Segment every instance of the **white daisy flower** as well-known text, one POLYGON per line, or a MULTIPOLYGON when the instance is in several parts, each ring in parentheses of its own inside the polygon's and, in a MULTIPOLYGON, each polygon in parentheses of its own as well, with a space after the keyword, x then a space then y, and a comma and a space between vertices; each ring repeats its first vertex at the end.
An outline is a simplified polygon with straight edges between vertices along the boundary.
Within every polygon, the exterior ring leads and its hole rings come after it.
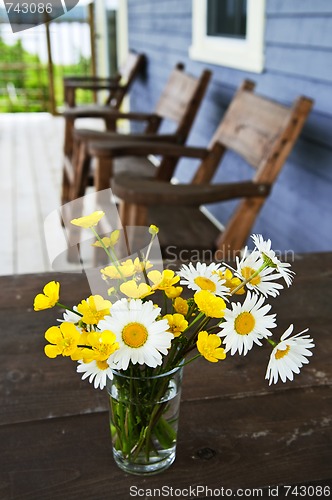
MULTIPOLYGON (((275 269, 271 267, 266 267, 256 276, 252 280, 245 285, 250 290, 261 293, 266 297, 269 295, 275 297, 279 294, 279 290, 283 289, 283 286, 279 283, 273 282, 281 278, 281 274, 275 273, 275 269)), ((247 247, 246 247, 241 261, 237 256, 236 259, 237 265, 236 276, 243 280, 247 279, 260 269, 264 262, 259 251, 254 251, 249 254, 247 252, 247 247)))
POLYGON ((261 296, 252 294, 248 291, 246 298, 243 304, 239 303, 232 303, 232 310, 228 309, 225 310, 224 322, 220 324, 221 331, 217 335, 224 338, 225 350, 227 352, 231 351, 231 355, 235 355, 236 351, 240 354, 246 355, 248 351, 252 348, 254 343, 261 345, 260 339, 265 338, 273 334, 268 329, 276 327, 275 314, 267 315, 272 306, 268 304, 263 305, 265 299, 261 296))
POLYGON ((156 320, 162 310, 158 307, 155 307, 152 301, 143 302, 139 299, 122 299, 112 304, 111 315, 106 317, 97 326, 102 330, 106 329, 113 332, 116 336, 116 340, 119 344, 119 349, 112 354, 108 360, 109 364, 119 369, 126 370, 130 362, 134 364, 138 363, 142 365, 145 364, 153 368, 162 363, 162 354, 167 355, 171 342, 174 337, 172 333, 168 332, 169 325, 167 320, 156 320))
POLYGON ((223 285, 226 281, 219 278, 218 273, 221 264, 212 263, 208 265, 204 263, 197 262, 196 267, 190 262, 188 266, 183 264, 177 275, 181 276, 180 284, 186 286, 191 289, 196 291, 207 290, 215 295, 224 297, 227 294, 229 294, 229 288, 223 285))
POLYGON ((280 261, 277 257, 275 253, 271 248, 271 241, 269 238, 266 242, 261 235, 251 235, 252 238, 258 251, 260 252, 262 256, 264 261, 268 261, 272 264, 271 268, 276 268, 277 270, 284 279, 288 287, 292 284, 294 272, 288 269, 291 265, 288 263, 284 263, 280 261))
POLYGON ((301 335, 309 330, 306 329, 291 337, 289 337, 293 331, 293 324, 291 324, 281 337, 280 342, 276 345, 272 351, 266 373, 265 379, 269 379, 269 385, 278 381, 278 376, 284 383, 288 378, 291 382, 293 379, 293 373, 298 374, 302 365, 310 362, 305 357, 312 356, 312 352, 308 349, 312 349, 315 345, 309 335, 301 335))
POLYGON ((99 388, 102 389, 106 386, 107 378, 112 379, 113 375, 112 370, 107 361, 98 361, 94 360, 88 363, 84 363, 82 360, 78 360, 77 372, 83 373, 82 378, 83 380, 89 377, 89 382, 94 384, 95 389, 99 388))

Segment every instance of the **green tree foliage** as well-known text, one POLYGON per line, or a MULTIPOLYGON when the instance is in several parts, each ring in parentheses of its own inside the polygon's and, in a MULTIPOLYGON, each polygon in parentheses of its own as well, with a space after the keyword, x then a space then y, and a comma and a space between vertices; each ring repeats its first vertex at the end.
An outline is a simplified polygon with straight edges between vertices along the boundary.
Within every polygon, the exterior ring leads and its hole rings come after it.
MULTIPOLYGON (((42 62, 37 54, 32 54, 24 49, 21 40, 12 45, 7 45, 0 35, 0 112, 41 112, 50 111, 50 94, 49 77, 47 64, 42 62)), ((63 106, 63 76, 68 75, 82 75, 89 74, 90 64, 90 58, 80 57, 78 64, 66 66, 58 65, 53 66, 55 99, 57 106, 63 106)), ((91 93, 78 92, 78 102, 82 101, 91 102, 91 93)))

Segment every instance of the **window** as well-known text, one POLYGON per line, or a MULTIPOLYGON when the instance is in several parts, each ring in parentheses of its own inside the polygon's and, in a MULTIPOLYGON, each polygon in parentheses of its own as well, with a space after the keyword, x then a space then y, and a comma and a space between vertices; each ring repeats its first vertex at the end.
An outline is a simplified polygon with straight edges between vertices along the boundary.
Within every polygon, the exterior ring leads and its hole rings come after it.
POLYGON ((213 36, 246 39, 247 4, 247 0, 241 0, 221 1, 219 0, 207 0, 207 36, 213 36))
POLYGON ((190 57, 193 59, 249 71, 262 72, 264 63, 263 52, 265 9, 265 0, 193 0, 193 43, 189 50, 190 57))

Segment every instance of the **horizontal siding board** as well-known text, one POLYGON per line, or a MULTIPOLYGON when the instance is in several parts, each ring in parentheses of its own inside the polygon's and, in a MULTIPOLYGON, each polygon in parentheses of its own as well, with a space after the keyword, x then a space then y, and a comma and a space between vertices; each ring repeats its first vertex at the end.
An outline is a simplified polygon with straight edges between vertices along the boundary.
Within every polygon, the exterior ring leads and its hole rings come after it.
POLYGON ((161 54, 178 53, 182 53, 187 59, 188 55, 188 38, 180 34, 169 36, 161 34, 155 33, 148 33, 143 30, 141 32, 137 31, 134 36, 130 37, 131 44, 136 50, 144 44, 144 46, 153 51, 157 51, 161 54))
POLYGON ((321 183, 322 189, 326 187, 322 185, 326 183, 330 186, 331 194, 332 196, 332 152, 330 148, 320 146, 308 141, 299 139, 289 158, 289 162, 293 162, 298 165, 301 165, 303 169, 314 174, 321 183))
POLYGON ((322 51, 306 48, 294 48, 274 46, 266 46, 266 59, 265 70, 267 71, 272 70, 292 76, 298 76, 304 79, 310 79, 316 81, 320 81, 332 83, 332 51, 322 51))
POLYGON ((141 14, 153 16, 160 16, 165 14, 167 15, 171 13, 175 17, 176 15, 187 14, 191 12, 191 0, 158 0, 154 2, 149 1, 135 0, 128 0, 128 10, 129 14, 141 14))
POLYGON ((265 41, 269 43, 280 44, 284 45, 289 44, 296 46, 310 48, 325 48, 332 49, 332 12, 331 16, 325 17, 323 16, 314 18, 310 17, 297 18, 295 23, 293 18, 267 18, 266 27, 265 41))
POLYGON ((310 139, 312 143, 311 148, 317 147, 317 149, 321 147, 326 148, 332 151, 332 116, 314 112, 309 116, 308 121, 303 130, 302 136, 310 139))
POLYGON ((285 190, 283 186, 276 185, 271 195, 268 199, 259 217, 256 222, 253 232, 256 231, 272 239, 274 248, 286 249, 293 249, 298 252, 315 251, 324 251, 331 250, 331 243, 329 239, 330 229, 330 222, 328 217, 322 217, 322 209, 314 198, 310 197, 306 202, 309 211, 303 210, 303 201, 301 204, 301 199, 290 190, 285 190), (284 202, 286 196, 287 198, 287 212, 284 208, 284 202), (316 221, 320 221, 319 225, 316 221))
POLYGON ((284 104, 290 104, 298 95, 303 95, 314 99, 314 106, 313 111, 319 113, 332 115, 332 101, 331 97, 332 89, 332 84, 325 82, 317 82, 306 79, 302 79, 297 76, 292 76, 284 74, 278 74, 270 71, 263 74, 258 81, 257 87, 257 91, 266 96, 275 99, 284 104))
POLYGON ((266 11, 268 15, 275 14, 293 14, 297 15, 306 14, 318 14, 332 13, 332 4, 331 0, 267 0, 266 5, 266 11))
POLYGON ((157 31, 159 36, 167 38, 171 34, 180 35, 189 38, 191 37, 191 16, 181 16, 174 18, 173 14, 169 13, 162 16, 154 17, 150 17, 133 15, 129 16, 129 22, 137 23, 138 25, 135 31, 137 33, 144 33, 153 35, 157 31))

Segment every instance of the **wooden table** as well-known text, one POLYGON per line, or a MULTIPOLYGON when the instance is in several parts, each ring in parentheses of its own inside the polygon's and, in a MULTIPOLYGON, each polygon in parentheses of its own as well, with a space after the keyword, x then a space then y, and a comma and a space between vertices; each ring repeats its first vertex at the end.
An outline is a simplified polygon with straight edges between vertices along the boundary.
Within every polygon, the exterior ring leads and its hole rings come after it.
MULTIPOLYGON (((164 497, 175 498, 211 498, 211 490, 223 491, 224 497, 240 488, 264 498, 275 496, 279 486, 277 498, 283 498, 287 485, 331 486, 332 478, 331 386, 332 380, 331 356, 332 352, 332 253, 297 256, 293 269, 298 273, 294 285, 273 302, 281 332, 293 321, 296 333, 308 326, 316 344, 310 364, 304 367, 294 382, 269 387, 264 378, 269 352, 268 346, 251 351, 246 357, 230 356, 216 366, 201 359, 185 368, 177 457, 170 469, 161 474, 145 478, 124 474, 113 462, 108 423, 107 397, 104 391, 96 390, 88 383, 80 380, 73 363, 67 359, 48 360, 43 352, 45 330, 59 317, 59 310, 34 312, 32 306, 33 298, 50 279, 61 281, 61 302, 73 305, 90 293, 84 275, 64 274, 26 275, 0 278, 0 305, 1 325, 0 348, 0 499, 34 500, 79 499, 99 500, 137 498, 158 498, 158 494, 152 495, 151 489, 164 487, 164 497), (262 489, 262 495, 255 493, 254 488, 262 489)), ((287 498, 297 498, 289 492, 287 498)))

